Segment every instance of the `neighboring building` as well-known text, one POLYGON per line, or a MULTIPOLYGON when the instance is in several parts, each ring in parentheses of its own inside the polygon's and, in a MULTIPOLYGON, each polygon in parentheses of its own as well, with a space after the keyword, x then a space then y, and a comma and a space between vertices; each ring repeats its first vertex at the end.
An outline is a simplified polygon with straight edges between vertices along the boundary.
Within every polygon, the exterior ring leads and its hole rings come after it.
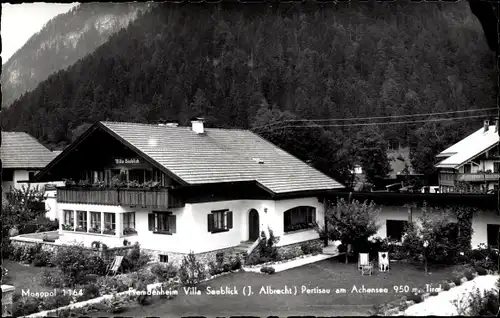
POLYGON ((257 240, 261 232, 270 229, 280 238, 278 246, 282 247, 320 238, 313 228, 315 222, 322 224, 324 220, 324 207, 317 197, 344 186, 250 131, 204 128, 203 119, 192 120, 192 127, 178 127, 172 124, 157 125, 111 122, 97 122, 68 147, 37 176, 37 181, 70 179, 64 187, 57 187, 57 211, 60 222, 60 243, 80 242, 87 246, 98 240, 110 247, 123 246, 124 238, 132 243, 136 242, 162 260, 180 261, 180 256, 191 252, 212 258, 216 252, 229 252, 248 247, 257 240))
POLYGON ((500 157, 498 154, 498 144, 499 140, 498 129, 498 119, 494 125, 489 125, 489 121, 485 121, 482 128, 438 154, 437 158, 441 160, 436 166, 438 170, 439 178, 439 185, 442 192, 483 192, 492 191, 498 189, 498 182, 500 175, 500 157))
MULTIPOLYGON (((0 149, 2 162, 2 198, 7 198, 8 194, 12 188, 20 189, 29 185, 28 181, 32 181, 35 175, 57 156, 58 152, 52 152, 41 144, 32 136, 24 132, 1 132, 2 141, 0 149)), ((46 202, 47 216, 53 220, 55 217, 55 209, 51 207, 49 202, 46 202)), ((30 185, 33 187, 38 186, 40 190, 44 190, 45 183, 35 183, 30 185)))
MULTIPOLYGON (((497 210, 497 197, 492 194, 458 194, 454 193, 436 194, 410 193, 412 194, 378 192, 354 192, 350 194, 346 193, 338 193, 330 195, 329 199, 334 200, 340 197, 353 200, 375 202, 380 209, 377 222, 380 226, 377 236, 384 238, 389 238, 396 242, 401 242, 406 226, 410 220, 418 222, 422 212, 422 207, 425 201, 426 205, 435 210, 446 210, 452 213, 459 207, 464 206, 472 207, 475 210, 472 219, 472 229, 471 246, 474 248, 481 244, 485 244, 498 249, 497 237, 500 226, 500 215, 497 210)), ((456 218, 452 216, 450 220, 450 225, 456 222, 456 218)))

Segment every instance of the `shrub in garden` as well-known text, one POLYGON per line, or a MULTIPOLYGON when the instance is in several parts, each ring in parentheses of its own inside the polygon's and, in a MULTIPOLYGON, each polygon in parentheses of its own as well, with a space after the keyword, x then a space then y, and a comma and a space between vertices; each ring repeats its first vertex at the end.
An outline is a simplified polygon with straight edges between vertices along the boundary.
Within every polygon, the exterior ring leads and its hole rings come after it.
POLYGON ((56 265, 59 270, 64 273, 67 285, 70 286, 83 282, 84 278, 89 272, 88 267, 88 263, 90 255, 87 250, 85 250, 83 246, 79 245, 75 245, 65 248, 60 248, 57 252, 52 258, 51 262, 56 265))
POLYGON ((93 283, 89 283, 91 284, 87 284, 82 287, 83 292, 83 296, 78 296, 77 301, 80 302, 96 298, 100 296, 100 289, 98 285, 93 283))
POLYGON ((474 278, 473 272, 470 270, 466 270, 468 271, 465 271, 464 275, 467 279, 469 281, 473 280, 474 278))
POLYGON ((50 297, 44 297, 40 305, 40 309, 43 310, 49 310, 58 308, 66 306, 70 304, 72 299, 71 296, 63 294, 64 293, 58 293, 54 296, 50 297))
POLYGON ((460 286, 461 284, 461 278, 459 277, 455 277, 452 281, 454 282, 455 286, 460 286))
POLYGON ((422 295, 419 293, 411 293, 406 296, 407 301, 412 301, 416 303, 414 304, 417 304, 423 301, 422 295))
POLYGON ((105 275, 107 267, 104 261, 100 256, 96 255, 92 255, 88 257, 88 260, 86 266, 86 272, 87 274, 91 274, 100 275, 100 276, 105 275))
POLYGON ((15 317, 21 317, 36 313, 40 311, 39 308, 42 303, 42 299, 41 298, 29 297, 21 297, 17 299, 13 299, 12 315, 15 317))
POLYGON ((47 268, 43 270, 41 278, 43 286, 46 286, 58 288, 68 287, 68 283, 67 282, 71 280, 58 268, 47 268))
POLYGON ((443 281, 445 282, 442 282, 441 286, 444 291, 446 291, 450 290, 451 286, 450 285, 447 281, 443 281))
POLYGON ((120 292, 128 290, 130 286, 124 283, 123 278, 119 276, 103 276, 98 278, 96 283, 99 287, 99 293, 102 295, 111 294, 116 292, 120 292))
POLYGON ((310 244, 306 243, 302 243, 300 246, 301 250, 302 250, 303 254, 308 255, 306 254, 311 254, 312 252, 312 250, 310 244))
POLYGON ((48 266, 50 263, 52 255, 50 252, 44 251, 43 250, 34 256, 33 262, 32 260, 32 265, 36 267, 41 267, 48 266))
POLYGON ((477 271, 478 276, 482 276, 487 275, 487 270, 481 267, 477 267, 479 268, 476 268, 476 273, 477 271))
POLYGON ((147 284, 143 282, 140 282, 137 287, 136 289, 139 293, 140 292, 137 296, 136 294, 136 302, 140 305, 142 306, 149 305, 151 301, 151 295, 148 295, 147 292, 147 284))
POLYGON ((171 263, 164 264, 160 263, 158 263, 153 265, 150 269, 151 273, 153 273, 158 279, 161 282, 165 281, 176 276, 178 272, 178 270, 176 266, 171 263))
POLYGON ((439 294, 437 291, 432 291, 431 293, 430 291, 430 296, 435 296, 439 294))
POLYGON ((241 269, 242 267, 241 259, 238 257, 233 257, 235 258, 230 258, 229 262, 230 266, 230 270, 235 271, 241 269))
POLYGON ((184 257, 183 261, 178 274, 181 282, 183 286, 193 287, 197 285, 201 280, 205 279, 206 275, 204 270, 204 266, 197 260, 193 252, 184 257))
POLYGON ((145 266, 151 259, 149 254, 142 252, 138 243, 136 242, 132 248, 129 252, 124 258, 122 264, 122 268, 125 272, 132 271, 136 271, 145 266))
POLYGON ((121 297, 115 294, 111 299, 107 300, 106 299, 103 303, 104 310, 110 313, 120 313, 126 310, 126 300, 121 297))
POLYGON ((142 269, 134 273, 131 273, 130 276, 134 279, 138 281, 142 281, 148 283, 146 284, 150 284, 155 283, 156 279, 156 277, 150 270, 144 269, 142 269))
POLYGON ((275 273, 275 269, 274 268, 269 266, 264 266, 266 267, 262 267, 260 271, 263 273, 269 274, 273 274, 275 273))
POLYGON ((211 276, 222 274, 223 270, 222 264, 211 261, 211 262, 208 263, 208 271, 211 276))

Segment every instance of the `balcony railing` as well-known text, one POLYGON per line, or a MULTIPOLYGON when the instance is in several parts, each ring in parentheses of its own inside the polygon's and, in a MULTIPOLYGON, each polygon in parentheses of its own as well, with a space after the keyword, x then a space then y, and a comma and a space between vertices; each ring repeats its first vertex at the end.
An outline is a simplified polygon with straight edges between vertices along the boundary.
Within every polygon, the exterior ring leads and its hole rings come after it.
POLYGON ((157 208, 161 207, 168 208, 182 207, 185 204, 170 193, 168 189, 147 189, 125 188, 76 188, 59 187, 57 190, 57 201, 61 203, 72 203, 85 204, 108 205, 136 206, 157 208))
POLYGON ((500 177, 500 173, 464 173, 460 174, 457 174, 457 181, 471 182, 492 181, 497 181, 500 177))

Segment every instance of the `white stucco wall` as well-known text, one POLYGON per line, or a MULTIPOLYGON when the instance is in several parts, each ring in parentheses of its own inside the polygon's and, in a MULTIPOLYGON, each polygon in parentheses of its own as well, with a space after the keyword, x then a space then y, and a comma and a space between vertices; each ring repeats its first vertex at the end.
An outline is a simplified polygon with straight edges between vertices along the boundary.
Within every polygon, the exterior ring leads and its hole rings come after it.
MULTIPOLYGON (((161 234, 156 234, 148 230, 148 214, 151 210, 117 206, 90 205, 57 203, 57 216, 60 222, 64 221, 63 210, 122 213, 127 212, 136 212, 136 227, 137 235, 124 237, 65 231, 60 228, 61 242, 80 242, 88 246, 94 241, 101 241, 110 247, 115 246, 122 246, 124 238, 133 243, 137 240, 143 248, 169 252, 187 253, 191 251, 195 253, 200 253, 237 246, 243 241, 247 241, 249 235, 248 218, 250 210, 254 209, 259 213, 260 231, 267 231, 268 226, 273 230, 276 236, 280 236, 279 246, 319 238, 317 232, 313 230, 284 234, 283 229, 283 212, 297 206, 312 206, 317 208, 316 220, 322 224, 324 219, 324 212, 323 205, 315 198, 305 198, 300 199, 273 201, 269 200, 237 200, 190 204, 186 204, 183 208, 167 210, 176 215, 176 233, 171 235, 161 234), (208 216, 213 210, 227 209, 233 212, 233 228, 226 232, 212 233, 208 231, 208 216)), ((117 215, 117 234, 120 229, 119 219, 117 215)))
MULTIPOLYGON (((480 243, 487 244, 487 224, 500 224, 500 216, 496 215, 494 211, 481 211, 474 214, 472 223, 473 235, 472 233, 471 243, 472 247, 477 247, 480 243)), ((408 220, 408 208, 401 206, 383 206, 381 212, 378 217, 378 222, 380 226, 377 236, 384 238, 388 237, 387 236, 386 220, 408 220)), ((420 218, 422 214, 421 208, 413 208, 412 219, 420 225, 420 218)), ((456 218, 453 218, 449 221, 456 222, 456 218)))

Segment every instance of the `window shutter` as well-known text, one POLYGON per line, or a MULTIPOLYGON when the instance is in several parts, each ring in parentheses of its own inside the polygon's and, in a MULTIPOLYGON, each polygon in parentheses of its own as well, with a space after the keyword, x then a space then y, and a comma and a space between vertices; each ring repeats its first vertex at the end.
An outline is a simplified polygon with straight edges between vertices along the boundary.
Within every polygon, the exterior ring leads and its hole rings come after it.
POLYGON ((233 213, 232 211, 228 211, 227 214, 227 227, 228 229, 232 229, 233 227, 233 213))
POLYGON ((148 223, 149 231, 155 231, 155 214, 153 213, 149 213, 148 216, 148 223))
POLYGON ((212 214, 208 214, 208 232, 213 232, 214 224, 214 215, 212 214))
POLYGON ((174 215, 170 215, 168 216, 169 222, 169 231, 172 233, 176 233, 176 216, 174 215))

